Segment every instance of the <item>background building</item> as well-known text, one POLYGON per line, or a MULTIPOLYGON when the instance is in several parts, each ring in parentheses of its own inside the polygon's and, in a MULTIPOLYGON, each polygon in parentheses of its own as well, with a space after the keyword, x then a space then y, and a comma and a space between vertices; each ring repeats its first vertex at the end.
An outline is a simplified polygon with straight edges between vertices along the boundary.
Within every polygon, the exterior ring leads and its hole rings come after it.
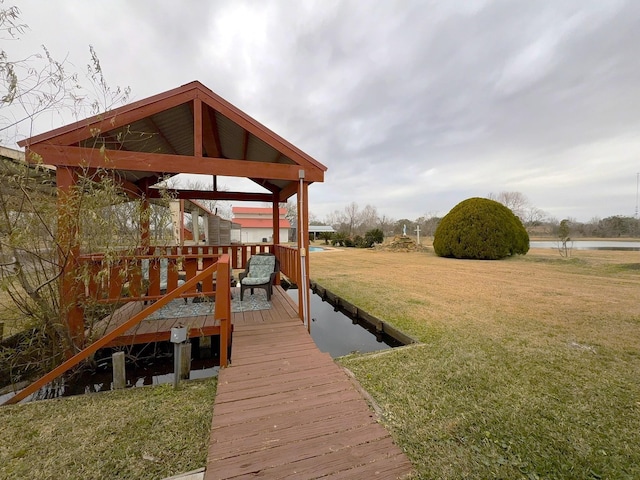
MULTIPOLYGON (((241 225, 241 243, 250 243, 273 242, 273 230, 272 209, 259 207, 232 207, 233 218, 233 222, 241 225)), ((290 222, 285 217, 287 212, 286 208, 279 208, 279 220, 280 238, 281 242, 285 242, 289 237, 290 222)))

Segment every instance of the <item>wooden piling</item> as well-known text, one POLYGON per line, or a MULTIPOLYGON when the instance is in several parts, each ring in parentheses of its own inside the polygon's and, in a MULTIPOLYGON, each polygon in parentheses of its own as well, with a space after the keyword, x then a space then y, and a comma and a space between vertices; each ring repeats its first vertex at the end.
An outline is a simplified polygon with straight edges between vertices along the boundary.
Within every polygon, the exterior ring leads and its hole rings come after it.
POLYGON ((191 342, 187 342, 180 345, 181 352, 180 359, 180 379, 189 379, 190 374, 191 360, 191 342))
POLYGON ((113 389, 124 389, 126 385, 126 376, 125 355, 123 351, 119 351, 112 355, 113 381, 113 389))

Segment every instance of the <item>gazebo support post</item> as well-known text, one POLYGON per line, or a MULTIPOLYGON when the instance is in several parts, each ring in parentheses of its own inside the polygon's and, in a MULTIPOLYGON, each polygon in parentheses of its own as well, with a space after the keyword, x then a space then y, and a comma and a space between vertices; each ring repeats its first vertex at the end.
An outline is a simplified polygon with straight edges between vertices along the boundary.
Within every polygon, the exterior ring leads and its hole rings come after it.
POLYGON ((69 358, 84 347, 84 312, 78 301, 81 286, 77 280, 78 270, 78 258, 80 254, 79 233, 79 193, 75 187, 78 181, 78 169, 59 166, 56 171, 56 179, 58 191, 58 253, 61 266, 60 297, 60 314, 67 330, 70 341, 66 353, 69 358))
MULTIPOLYGON (((280 227, 278 194, 274 192, 272 203, 272 214, 273 238, 272 238, 274 246, 280 244, 280 227)), ((275 284, 278 285, 280 284, 280 275, 278 271, 275 280, 275 284)))
POLYGON ((305 174, 304 170, 299 170, 298 207, 297 229, 298 233, 298 248, 300 256, 300 284, 298 287, 298 294, 299 300, 298 305, 299 311, 299 315, 310 332, 309 281, 308 283, 309 261, 308 255, 309 239, 307 222, 308 216, 308 201, 306 201, 308 192, 308 183, 304 181, 305 174))
POLYGON ((150 214, 151 216, 150 205, 148 199, 147 193, 146 191, 141 201, 140 222, 140 243, 145 255, 147 254, 150 246, 150 214))

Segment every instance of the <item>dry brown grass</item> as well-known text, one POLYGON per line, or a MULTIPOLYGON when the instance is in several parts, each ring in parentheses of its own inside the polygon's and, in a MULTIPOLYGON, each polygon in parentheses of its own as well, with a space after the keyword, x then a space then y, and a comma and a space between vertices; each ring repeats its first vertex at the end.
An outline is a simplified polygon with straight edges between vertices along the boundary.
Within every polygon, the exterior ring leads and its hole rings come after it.
POLYGON ((346 298, 373 314, 392 322, 414 335, 421 336, 420 324, 475 330, 497 338, 516 334, 537 342, 546 342, 551 339, 612 346, 638 345, 640 340, 638 321, 640 314, 640 252, 575 251, 571 259, 564 259, 552 250, 535 249, 525 256, 499 261, 477 261, 440 258, 431 253, 399 253, 360 249, 346 249, 311 255, 311 277, 322 285, 337 287, 346 298))
POLYGON ((339 361, 353 372, 382 408, 383 419, 414 464, 418 478, 438 479, 640 478, 640 383, 640 252, 575 251, 572 259, 562 259, 555 251, 533 250, 527 256, 500 261, 464 261, 438 258, 432 253, 399 253, 350 249, 311 255, 311 277, 344 298, 421 340, 424 344, 373 355, 353 355, 339 361))

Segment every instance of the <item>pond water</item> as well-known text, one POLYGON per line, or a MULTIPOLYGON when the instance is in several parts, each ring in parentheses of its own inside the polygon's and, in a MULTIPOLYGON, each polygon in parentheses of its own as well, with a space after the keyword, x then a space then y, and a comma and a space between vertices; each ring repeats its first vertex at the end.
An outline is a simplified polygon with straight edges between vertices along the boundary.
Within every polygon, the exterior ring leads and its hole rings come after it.
MULTIPOLYGON (((166 342, 159 342, 153 346, 154 350, 145 352, 146 346, 136 346, 131 350, 125 350, 129 356, 134 356, 138 359, 132 363, 127 359, 126 375, 127 387, 137 387, 170 383, 174 382, 173 344, 166 342)), ((106 349, 100 351, 96 360, 97 365, 94 371, 86 371, 69 380, 63 379, 55 384, 50 384, 29 397, 25 401, 39 400, 105 391, 110 391, 112 387, 112 376, 111 353, 116 350, 106 349)), ((219 370, 219 342, 216 336, 211 343, 211 349, 200 349, 197 342, 192 342, 192 358, 189 380, 216 377, 219 370)), ((0 404, 9 399, 14 393, 2 393, 0 397, 0 404)))
MULTIPOLYGON (((344 313, 335 309, 330 303, 323 301, 321 297, 310 291, 311 329, 311 336, 320 350, 328 353, 334 358, 357 352, 363 353, 388 349, 402 344, 388 336, 368 330, 366 325, 359 323, 344 313)), ((297 303, 298 299, 298 289, 290 289, 286 291, 297 303)))
MULTIPOLYGON (((372 328, 335 309, 330 303, 323 301, 321 297, 310 291, 311 309, 311 336, 320 350, 328 353, 334 358, 356 352, 364 353, 388 349, 402 344, 388 335, 378 333, 372 328)), ((128 387, 173 383, 173 344, 165 341, 151 346, 140 346, 128 353, 138 358, 134 365, 127 364, 126 374, 128 387), (153 347, 153 351, 145 350, 153 347)), ((78 377, 54 387, 48 386, 30 397, 26 401, 112 390, 112 382, 111 351, 105 350, 100 352, 95 371, 84 373, 78 377)), ((189 379, 208 378, 217 375, 219 370, 219 339, 214 336, 210 349, 200 348, 197 342, 193 343, 191 370, 189 379)), ((290 289, 286 292, 297 302, 299 292, 295 289, 290 289)), ((0 404, 12 396, 12 393, 0 394, 0 404)))
MULTIPOLYGON (((632 251, 640 251, 640 241, 626 241, 586 240, 576 240, 567 243, 567 247, 577 250, 609 250, 632 251)), ((560 246, 558 241, 530 241, 530 248, 547 248, 556 249, 560 246)))

